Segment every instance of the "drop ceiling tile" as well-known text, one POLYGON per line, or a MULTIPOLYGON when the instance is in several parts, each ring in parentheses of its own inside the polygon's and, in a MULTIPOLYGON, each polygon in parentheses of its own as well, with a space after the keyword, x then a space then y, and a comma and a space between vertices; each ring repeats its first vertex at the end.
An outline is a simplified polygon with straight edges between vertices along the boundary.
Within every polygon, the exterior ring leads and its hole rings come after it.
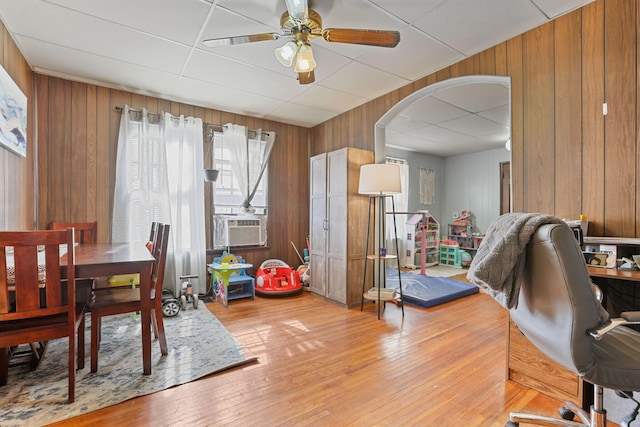
POLYGON ((428 123, 435 124, 451 120, 469 114, 468 112, 451 104, 441 101, 432 95, 430 96, 425 96, 407 107, 403 110, 402 114, 415 120, 419 120, 428 123))
POLYGON ((510 109, 508 104, 498 107, 484 111, 478 113, 479 116, 486 118, 507 127, 510 126, 510 109))
POLYGON ((142 93, 166 99, 168 90, 173 88, 177 79, 177 75, 147 68, 138 65, 89 54, 40 41, 19 36, 16 40, 24 54, 30 57, 32 66, 36 72, 47 75, 52 75, 70 80, 79 80, 85 82, 138 93, 142 93))
POLYGON ((528 1, 500 0, 483 1, 471 0, 460 0, 456 1, 444 1, 437 7, 413 22, 415 26, 438 40, 467 55, 475 54, 489 47, 500 43, 546 22, 546 17, 528 1))
MULTIPOLYGON (((214 11, 203 30, 202 39, 230 37, 253 34, 270 33, 280 33, 280 27, 278 22, 273 22, 269 25, 260 20, 256 20, 222 7, 217 7, 214 11)), ((259 44, 263 42, 255 42, 252 44, 259 44)))
POLYGON ((456 106, 470 112, 474 113, 509 104, 509 90, 501 85, 493 83, 478 83, 476 84, 469 84, 452 87, 436 92, 432 96, 440 100, 456 106))
POLYGON ((322 109, 309 107, 288 102, 284 104, 265 116, 265 118, 275 120, 282 121, 304 127, 311 127, 319 122, 321 123, 330 119, 338 115, 334 112, 328 111, 322 109))
MULTIPOLYGON (((428 139, 406 133, 399 133, 393 130, 387 128, 385 134, 385 140, 386 144, 390 144, 402 146, 403 145, 411 145, 415 146, 429 141, 428 139)), ((435 141, 430 141, 431 142, 435 141)))
POLYGON ((504 130, 504 126, 476 115, 472 114, 445 122, 439 123, 438 126, 470 136, 479 136, 499 132, 504 130))
POLYGON ((339 1, 335 0, 330 10, 322 15, 323 24, 323 28, 353 28, 383 30, 397 30, 405 26, 404 22, 391 14, 380 8, 373 6, 368 0, 359 0, 339 1))
POLYGON ((232 10, 236 13, 268 26, 276 30, 280 29, 280 20, 282 13, 286 11, 286 6, 284 0, 221 0, 217 2, 217 8, 220 9, 232 10))
POLYGON ((178 74, 189 53, 189 47, 134 30, 118 24, 100 19, 48 3, 31 0, 23 0, 29 4, 22 8, 13 6, 5 8, 6 3, 2 3, 2 15, 7 14, 11 20, 11 31, 29 38, 43 40, 51 44, 63 46, 90 54, 102 56, 134 64, 142 64, 149 68, 178 74), (17 19, 16 14, 21 16, 24 12, 29 12, 27 16, 17 19))
POLYGON ((211 5, 199 0, 182 0, 178 2, 174 0, 154 0, 152 7, 145 1, 118 0, 100 1, 72 0, 48 0, 48 2, 68 8, 131 28, 135 28, 148 33, 184 44, 191 45, 195 42, 200 28, 204 22, 211 5))
POLYGON ((592 0, 565 0, 561 1, 555 0, 533 0, 534 3, 551 19, 558 17, 560 15, 583 6, 594 1, 592 0))
POLYGON ((478 138, 487 143, 499 148, 504 146, 506 142, 510 137, 510 129, 506 128, 494 133, 490 133, 492 134, 485 135, 478 137, 478 138))
POLYGON ((406 22, 410 23, 418 18, 439 7, 444 2, 441 0, 405 0, 401 1, 395 0, 370 0, 370 2, 385 10, 389 13, 401 19, 406 22))
POLYGON ((410 117, 406 115, 399 115, 390 122, 386 127, 387 131, 390 131, 398 133, 402 133, 407 132, 425 127, 429 125, 429 124, 423 121, 417 120, 410 117))
POLYGON ((409 83, 409 81, 360 63, 355 61, 350 63, 330 76, 322 80, 322 85, 331 88, 365 98, 369 100, 390 92, 409 83))
POLYGON ((457 132, 452 131, 444 128, 437 125, 433 125, 428 127, 420 129, 416 131, 407 132, 408 135, 418 136, 425 139, 440 143, 448 143, 449 141, 462 140, 468 140, 469 138, 467 135, 457 132))
POLYGON ((229 87, 248 92, 281 100, 289 100, 304 91, 305 87, 298 83, 296 74, 292 73, 288 76, 268 70, 238 62, 202 51, 195 51, 184 71, 184 75, 191 78, 214 84, 223 84, 229 87))
POLYGON ((174 98, 181 98, 187 100, 195 100, 196 104, 201 106, 234 113, 257 117, 265 117, 265 111, 269 112, 278 108, 284 102, 274 99, 258 95, 248 92, 224 86, 200 81, 184 77, 180 77, 174 91, 174 98))
POLYGON ((460 60, 464 57, 461 53, 454 50, 431 38, 424 33, 412 27, 405 27, 401 33, 401 39, 398 45, 394 48, 370 47, 357 58, 358 61, 410 80, 416 80, 460 60))
POLYGON ((308 85, 308 90, 293 98, 291 102, 295 104, 318 108, 336 113, 341 113, 352 109, 367 102, 367 99, 347 93, 324 87, 320 84, 308 85))

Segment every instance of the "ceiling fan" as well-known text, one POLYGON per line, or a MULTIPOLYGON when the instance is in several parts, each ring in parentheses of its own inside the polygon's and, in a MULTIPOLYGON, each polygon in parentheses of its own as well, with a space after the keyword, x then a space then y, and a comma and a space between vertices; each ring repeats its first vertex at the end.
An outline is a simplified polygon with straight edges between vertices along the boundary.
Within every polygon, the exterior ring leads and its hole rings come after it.
POLYGON ((203 40, 203 44, 208 47, 219 47, 260 41, 277 40, 284 36, 292 39, 280 47, 275 49, 274 54, 280 63, 288 67, 294 66, 294 70, 298 75, 299 84, 307 84, 315 81, 314 69, 317 65, 311 49, 310 40, 320 36, 328 42, 348 43, 393 48, 400 42, 400 35, 398 31, 337 28, 322 28, 322 18, 316 11, 308 7, 308 0, 285 0, 287 10, 282 15, 280 21, 281 33, 265 33, 203 40))

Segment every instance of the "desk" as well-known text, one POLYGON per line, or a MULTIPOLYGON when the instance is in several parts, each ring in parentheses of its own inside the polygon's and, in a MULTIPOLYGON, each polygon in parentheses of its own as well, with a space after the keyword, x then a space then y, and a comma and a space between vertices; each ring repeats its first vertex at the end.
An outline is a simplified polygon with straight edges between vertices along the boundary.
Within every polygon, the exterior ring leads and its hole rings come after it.
POLYGON ((598 278, 611 279, 632 281, 636 282, 640 282, 640 271, 624 270, 594 267, 588 266, 587 269, 590 277, 594 278, 598 278))
MULTIPOLYGON (((148 296, 148 298, 142 298, 141 304, 142 308, 141 313, 143 361, 143 373, 147 375, 151 374, 151 318, 153 307, 151 301, 151 269, 155 259, 144 244, 92 244, 75 246, 76 278, 91 277, 99 277, 123 274, 140 274, 140 296, 148 296)), ((66 264, 66 254, 61 257, 61 263, 66 264)), ((66 268, 63 268, 62 274, 66 275, 66 268)))

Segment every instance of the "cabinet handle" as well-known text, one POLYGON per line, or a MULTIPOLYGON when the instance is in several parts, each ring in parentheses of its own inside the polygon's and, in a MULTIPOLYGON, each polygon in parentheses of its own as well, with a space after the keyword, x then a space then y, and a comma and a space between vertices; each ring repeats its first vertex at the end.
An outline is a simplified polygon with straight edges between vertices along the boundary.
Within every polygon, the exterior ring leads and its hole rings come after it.
POLYGON ((323 219, 323 228, 324 230, 328 230, 329 228, 328 229, 329 223, 329 221, 325 219, 324 221, 323 219))

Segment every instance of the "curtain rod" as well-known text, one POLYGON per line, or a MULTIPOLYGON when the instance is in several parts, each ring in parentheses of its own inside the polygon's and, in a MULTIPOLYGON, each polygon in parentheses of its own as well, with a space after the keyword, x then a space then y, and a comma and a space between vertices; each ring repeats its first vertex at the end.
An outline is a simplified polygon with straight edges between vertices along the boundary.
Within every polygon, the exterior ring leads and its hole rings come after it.
MULTIPOLYGON (((203 123, 203 125, 211 129, 215 132, 223 132, 227 125, 222 125, 210 123, 203 123)), ((148 115, 155 117, 161 117, 163 114, 157 113, 147 112, 148 115)), ((123 107, 117 106, 115 108, 116 111, 121 112, 123 111, 123 107)), ((132 111, 141 113, 142 111, 138 109, 128 108, 132 111)), ((258 133, 254 130, 249 129, 248 132, 254 134, 258 133)), ((177 118, 177 117, 172 115, 169 113, 172 117, 177 118)), ((261 132, 267 134, 270 132, 261 132)))

